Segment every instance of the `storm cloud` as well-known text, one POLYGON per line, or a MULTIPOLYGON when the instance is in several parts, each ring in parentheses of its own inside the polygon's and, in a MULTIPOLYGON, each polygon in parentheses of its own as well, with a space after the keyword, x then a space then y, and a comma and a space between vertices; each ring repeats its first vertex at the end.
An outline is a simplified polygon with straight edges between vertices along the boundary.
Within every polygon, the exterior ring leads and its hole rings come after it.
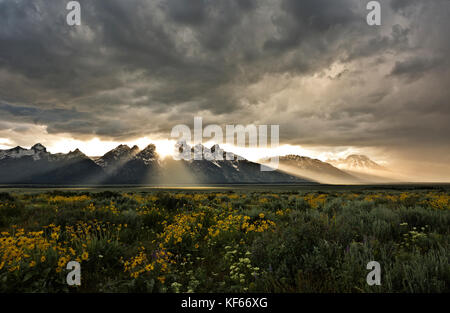
MULTIPOLYGON (((0 0, 0 122, 42 126, 51 134, 67 133, 76 138, 96 137, 122 140, 150 136, 168 137, 171 128, 178 123, 192 124, 194 115, 203 116, 205 123, 230 124, 280 124, 281 142, 295 145, 373 147, 393 150, 399 156, 406 149, 438 146, 449 154, 450 112, 450 68, 448 60, 450 45, 450 0, 424 1, 382 0, 382 26, 370 27, 366 22, 366 0, 282 0, 278 1, 260 0, 80 0, 82 11, 82 26, 72 27, 66 24, 66 0, 0 0)), ((447 162, 446 157, 432 156, 434 162, 447 162)), ((3 127, 0 131, 0 138, 9 138, 3 127)))

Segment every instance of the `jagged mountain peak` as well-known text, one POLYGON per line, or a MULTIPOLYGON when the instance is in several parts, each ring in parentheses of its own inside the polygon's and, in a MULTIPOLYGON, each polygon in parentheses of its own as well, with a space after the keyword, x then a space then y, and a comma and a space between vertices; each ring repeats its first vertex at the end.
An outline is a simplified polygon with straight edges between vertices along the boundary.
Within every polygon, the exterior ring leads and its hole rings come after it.
POLYGON ((46 147, 41 144, 42 143, 38 143, 34 145, 30 148, 33 150, 38 152, 39 151, 47 152, 47 151, 46 147))
POLYGON ((115 148, 110 151, 136 151, 140 150, 138 146, 136 145, 134 145, 134 146, 130 148, 128 145, 124 144, 121 144, 119 145, 115 148))
POLYGON ((40 144, 36 144, 29 149, 28 149, 18 146, 14 148, 6 150, 0 150, 0 159, 8 158, 17 159, 21 158, 26 156, 31 157, 36 160, 40 159, 49 155, 51 155, 49 154, 44 146, 40 144))
POLYGON ((95 160, 95 163, 102 167, 106 167, 112 165, 115 167, 116 165, 121 164, 131 159, 136 156, 139 151, 139 149, 136 145, 131 148, 127 145, 122 144, 109 151, 101 157, 95 160))
POLYGON ((79 158, 88 158, 84 153, 77 148, 75 150, 71 151, 64 156, 68 159, 79 158))
POLYGON ((179 140, 175 145, 175 150, 181 155, 185 156, 191 154, 189 159, 205 159, 210 160, 212 155, 222 155, 225 160, 225 154, 228 153, 234 159, 238 158, 242 160, 243 158, 236 155, 230 152, 225 152, 218 144, 215 144, 209 148, 200 143, 193 146, 191 146, 184 140, 179 140))
POLYGON ((22 151, 29 150, 20 146, 16 146, 16 147, 6 150, 2 150, 5 151, 12 151, 10 152, 17 151, 22 151))
POLYGON ((218 144, 215 144, 209 148, 200 143, 196 144, 195 146, 191 146, 184 141, 178 141, 175 146, 175 149, 178 150, 179 157, 186 159, 200 161, 198 160, 215 161, 236 161, 244 160, 246 159, 231 152, 224 151, 218 144))
POLYGON ((121 144, 119 145, 115 148, 112 150, 131 150, 129 146, 127 145, 121 144))
POLYGON ((122 145, 122 144, 120 145, 106 153, 105 156, 108 155, 120 157, 123 155, 127 155, 131 153, 132 151, 132 149, 127 145, 122 145))
POLYGON ((144 161, 145 164, 148 164, 156 161, 160 158, 158 158, 158 154, 156 152, 156 146, 153 144, 149 144, 147 147, 138 153, 136 154, 135 159, 139 159, 144 161))
POLYGON ((150 144, 146 146, 140 153, 147 153, 152 152, 153 154, 156 150, 156 148, 155 144, 150 144))

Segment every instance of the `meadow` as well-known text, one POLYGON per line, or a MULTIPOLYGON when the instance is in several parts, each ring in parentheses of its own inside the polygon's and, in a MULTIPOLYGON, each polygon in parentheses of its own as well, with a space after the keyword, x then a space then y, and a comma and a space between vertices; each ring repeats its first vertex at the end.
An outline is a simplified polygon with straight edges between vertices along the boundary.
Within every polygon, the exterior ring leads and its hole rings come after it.
POLYGON ((450 191, 446 188, 349 189, 272 189, 253 190, 249 188, 230 190, 120 190, 86 191, 36 190, 28 192, 10 191, 0 192, 0 292, 238 292, 318 292, 323 293, 396 292, 409 293, 450 291, 449 241, 450 237, 450 191), (66 266, 70 260, 81 263, 81 286, 68 286, 66 282, 67 271, 66 266), (381 264, 381 286, 368 286, 366 264, 375 260, 381 264))

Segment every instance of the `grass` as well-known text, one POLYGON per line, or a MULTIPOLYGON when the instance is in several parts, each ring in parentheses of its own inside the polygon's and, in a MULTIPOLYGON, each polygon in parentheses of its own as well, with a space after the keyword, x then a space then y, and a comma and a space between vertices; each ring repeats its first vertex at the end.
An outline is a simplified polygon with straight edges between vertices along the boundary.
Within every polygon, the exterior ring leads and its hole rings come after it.
POLYGON ((374 188, 346 187, 237 188, 235 192, 229 188, 192 190, 121 189, 101 190, 9 190, 0 194, 0 292, 407 292, 449 292, 450 275, 449 258, 450 193, 447 188, 426 186, 419 188, 411 186, 374 188), (66 285, 66 265, 70 260, 81 263, 81 286, 75 287, 66 285), (375 260, 381 264, 381 286, 368 286, 366 264, 375 260))

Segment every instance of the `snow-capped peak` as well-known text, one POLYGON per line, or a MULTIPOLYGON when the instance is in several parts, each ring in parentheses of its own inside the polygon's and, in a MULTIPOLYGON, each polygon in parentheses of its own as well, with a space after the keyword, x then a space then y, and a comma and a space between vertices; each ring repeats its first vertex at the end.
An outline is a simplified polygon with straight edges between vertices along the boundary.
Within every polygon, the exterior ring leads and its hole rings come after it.
POLYGON ((136 145, 131 148, 127 145, 120 145, 115 148, 111 150, 101 157, 95 160, 95 163, 103 167, 104 167, 108 166, 117 162, 122 163, 123 163, 127 161, 134 157, 139 151, 139 149, 136 145))
POLYGON ((8 157, 11 158, 21 158, 21 157, 34 154, 34 151, 31 151, 27 149, 25 149, 19 146, 16 147, 11 149, 5 150, 0 150, 0 159, 3 159, 8 157))
POLYGON ((119 145, 119 146, 110 151, 106 154, 105 153, 105 157, 111 157, 109 158, 119 159, 123 157, 128 157, 133 153, 131 148, 127 145, 119 145))
POLYGON ((0 159, 11 158, 16 159, 21 158, 27 156, 31 156, 34 160, 38 160, 49 155, 49 154, 44 146, 40 144, 36 144, 30 149, 26 149, 19 146, 16 147, 11 149, 5 150, 0 150, 0 159))
POLYGON ((329 162, 339 168, 351 170, 363 171, 370 170, 384 170, 386 169, 373 161, 368 157, 364 155, 358 155, 354 154, 346 157, 345 159, 331 160, 329 162))
POLYGON ((148 164, 157 160, 158 160, 158 156, 156 152, 156 146, 153 144, 149 144, 145 149, 136 154, 135 158, 143 160, 145 164, 148 164))

